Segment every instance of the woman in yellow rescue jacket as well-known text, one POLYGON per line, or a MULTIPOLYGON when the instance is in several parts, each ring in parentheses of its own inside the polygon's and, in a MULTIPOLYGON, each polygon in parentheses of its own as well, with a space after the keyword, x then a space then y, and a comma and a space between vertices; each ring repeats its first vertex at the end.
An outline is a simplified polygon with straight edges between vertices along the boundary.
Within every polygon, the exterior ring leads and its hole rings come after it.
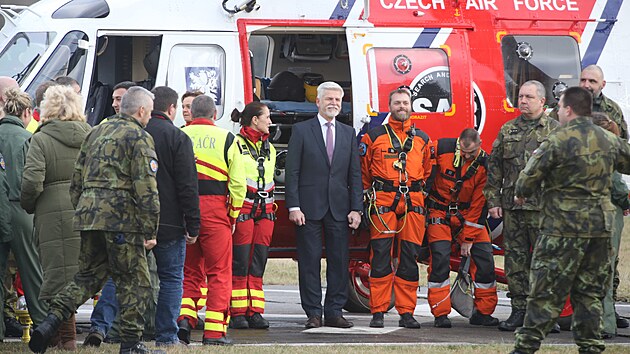
POLYGON ((239 150, 247 181, 247 194, 238 218, 233 236, 233 266, 230 328, 241 329, 264 329, 269 327, 268 321, 262 317, 265 305, 265 301, 262 282, 274 226, 275 215, 274 210, 274 172, 276 156, 275 149, 269 140, 270 114, 268 107, 260 102, 251 102, 240 112, 235 109, 232 113, 232 120, 240 123, 242 127, 235 141, 239 150))

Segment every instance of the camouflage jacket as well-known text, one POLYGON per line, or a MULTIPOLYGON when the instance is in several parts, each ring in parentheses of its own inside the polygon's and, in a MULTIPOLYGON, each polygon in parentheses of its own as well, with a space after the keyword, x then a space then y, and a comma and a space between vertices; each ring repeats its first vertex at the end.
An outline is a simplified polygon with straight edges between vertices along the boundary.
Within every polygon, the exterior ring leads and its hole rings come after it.
POLYGON ((120 114, 93 129, 82 144, 75 166, 70 188, 71 200, 76 209, 74 220, 74 230, 96 230, 145 233, 147 238, 155 238, 158 225, 160 208, 158 194, 156 176, 158 165, 153 139, 132 116, 120 114))
POLYGON ((536 193, 529 198, 525 205, 521 206, 513 204, 514 192, 514 185, 520 172, 525 166, 532 153, 559 123, 543 113, 538 120, 527 120, 522 115, 505 123, 501 128, 493 145, 491 154, 488 160, 488 176, 484 192, 488 204, 488 208, 499 207, 509 210, 539 210, 538 202, 540 193, 536 193))
POLYGON ((615 169, 626 174, 630 173, 630 146, 626 142, 592 123, 588 117, 578 117, 554 131, 542 145, 536 150, 517 180, 515 192, 517 196, 527 198, 538 193, 541 183, 544 187, 541 200, 542 208, 540 223, 541 231, 545 235, 586 238, 595 237, 609 237, 612 230, 615 208, 611 200, 612 173, 615 169))
POLYGON ((607 114, 609 118, 615 122, 618 126, 620 130, 620 137, 628 141, 628 127, 623 115, 623 112, 617 103, 607 97, 602 93, 599 97, 593 99, 593 106, 592 108, 593 112, 602 112, 607 114))

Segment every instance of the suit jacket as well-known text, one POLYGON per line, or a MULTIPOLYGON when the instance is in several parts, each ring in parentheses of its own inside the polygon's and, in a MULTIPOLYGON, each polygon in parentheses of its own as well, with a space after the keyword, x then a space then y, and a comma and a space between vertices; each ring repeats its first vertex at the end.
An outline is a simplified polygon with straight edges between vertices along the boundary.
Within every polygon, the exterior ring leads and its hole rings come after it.
POLYGON ((355 133, 352 127, 336 121, 335 132, 335 144, 332 163, 329 162, 319 121, 316 117, 292 126, 292 134, 289 142, 286 163, 285 199, 287 208, 299 207, 304 214, 306 219, 315 220, 321 220, 329 209, 335 220, 340 221, 347 220, 348 213, 352 210, 358 211, 362 210, 362 193, 360 163, 355 133))

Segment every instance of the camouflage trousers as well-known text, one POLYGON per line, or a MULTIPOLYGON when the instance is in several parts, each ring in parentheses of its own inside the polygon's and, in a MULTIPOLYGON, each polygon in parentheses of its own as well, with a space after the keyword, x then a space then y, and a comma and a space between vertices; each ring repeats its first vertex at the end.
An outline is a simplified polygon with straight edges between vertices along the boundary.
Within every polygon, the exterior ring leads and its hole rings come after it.
POLYGON ((116 295, 119 303, 120 323, 120 337, 123 342, 133 342, 141 340, 144 323, 143 315, 151 294, 151 288, 145 250, 143 243, 145 238, 143 234, 99 231, 81 231, 81 250, 79 260, 79 270, 72 281, 51 301, 50 312, 66 321, 77 308, 100 290, 111 275, 116 288, 116 295))
POLYGON ((529 277, 533 246, 534 246, 539 230, 539 211, 513 210, 504 210, 503 224, 503 228, 505 255, 504 260, 505 273, 508 281, 508 291, 507 295, 511 300, 511 306, 513 310, 525 310, 529 291, 529 277))
POLYGON ((527 300, 527 309, 523 327, 516 331, 515 349, 525 353, 532 353, 539 349, 541 342, 553 326, 561 311, 568 295, 570 295, 573 309, 572 325, 573 337, 581 353, 598 353, 604 350, 605 346, 600 334, 603 309, 601 301, 605 293, 607 281, 602 281, 610 278, 610 261, 612 250, 610 238, 581 238, 540 235, 536 244, 532 261, 530 279, 531 285, 530 294, 527 300))
POLYGON ((617 268, 618 262, 619 261, 618 256, 622 233, 624 225, 624 219, 623 212, 620 208, 616 207, 612 233, 611 243, 614 253, 611 259, 611 272, 615 275, 610 278, 610 282, 606 286, 606 294, 603 300, 603 331, 613 335, 617 333, 615 310, 615 292, 616 288, 614 282, 616 279, 618 287, 619 276, 617 268))

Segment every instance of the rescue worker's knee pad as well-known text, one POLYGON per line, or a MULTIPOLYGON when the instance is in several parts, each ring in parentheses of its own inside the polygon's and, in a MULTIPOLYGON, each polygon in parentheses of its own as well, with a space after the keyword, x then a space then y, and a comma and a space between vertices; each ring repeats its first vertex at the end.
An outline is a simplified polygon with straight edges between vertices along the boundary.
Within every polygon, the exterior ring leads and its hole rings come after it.
POLYGON ((234 245, 233 250, 232 271, 234 276, 247 276, 248 271, 248 267, 251 245, 247 244, 245 245, 234 245))
POLYGON ((474 243, 471 249, 471 255, 476 267, 475 278, 475 282, 480 283, 493 283, 496 279, 492 247, 491 243, 474 243))
POLYGON ((391 256, 393 238, 384 238, 380 239, 371 239, 370 244, 372 255, 370 265, 371 267, 370 276, 376 278, 382 278, 392 273, 391 256))
POLYGON ((417 259, 419 255, 420 251, 420 245, 415 243, 404 240, 400 240, 400 246, 399 263, 396 275, 404 280, 409 281, 414 281, 414 282, 419 280, 419 275, 417 263, 417 259))
POLYGON ((429 276, 429 282, 441 282, 445 280, 449 277, 450 271, 450 262, 451 246, 451 242, 447 241, 438 241, 430 243, 431 259, 431 272, 429 276))
POLYGON ((254 244, 254 248, 253 252, 252 263, 250 269, 250 275, 261 278, 263 276, 269 252, 269 247, 261 244, 254 244))

